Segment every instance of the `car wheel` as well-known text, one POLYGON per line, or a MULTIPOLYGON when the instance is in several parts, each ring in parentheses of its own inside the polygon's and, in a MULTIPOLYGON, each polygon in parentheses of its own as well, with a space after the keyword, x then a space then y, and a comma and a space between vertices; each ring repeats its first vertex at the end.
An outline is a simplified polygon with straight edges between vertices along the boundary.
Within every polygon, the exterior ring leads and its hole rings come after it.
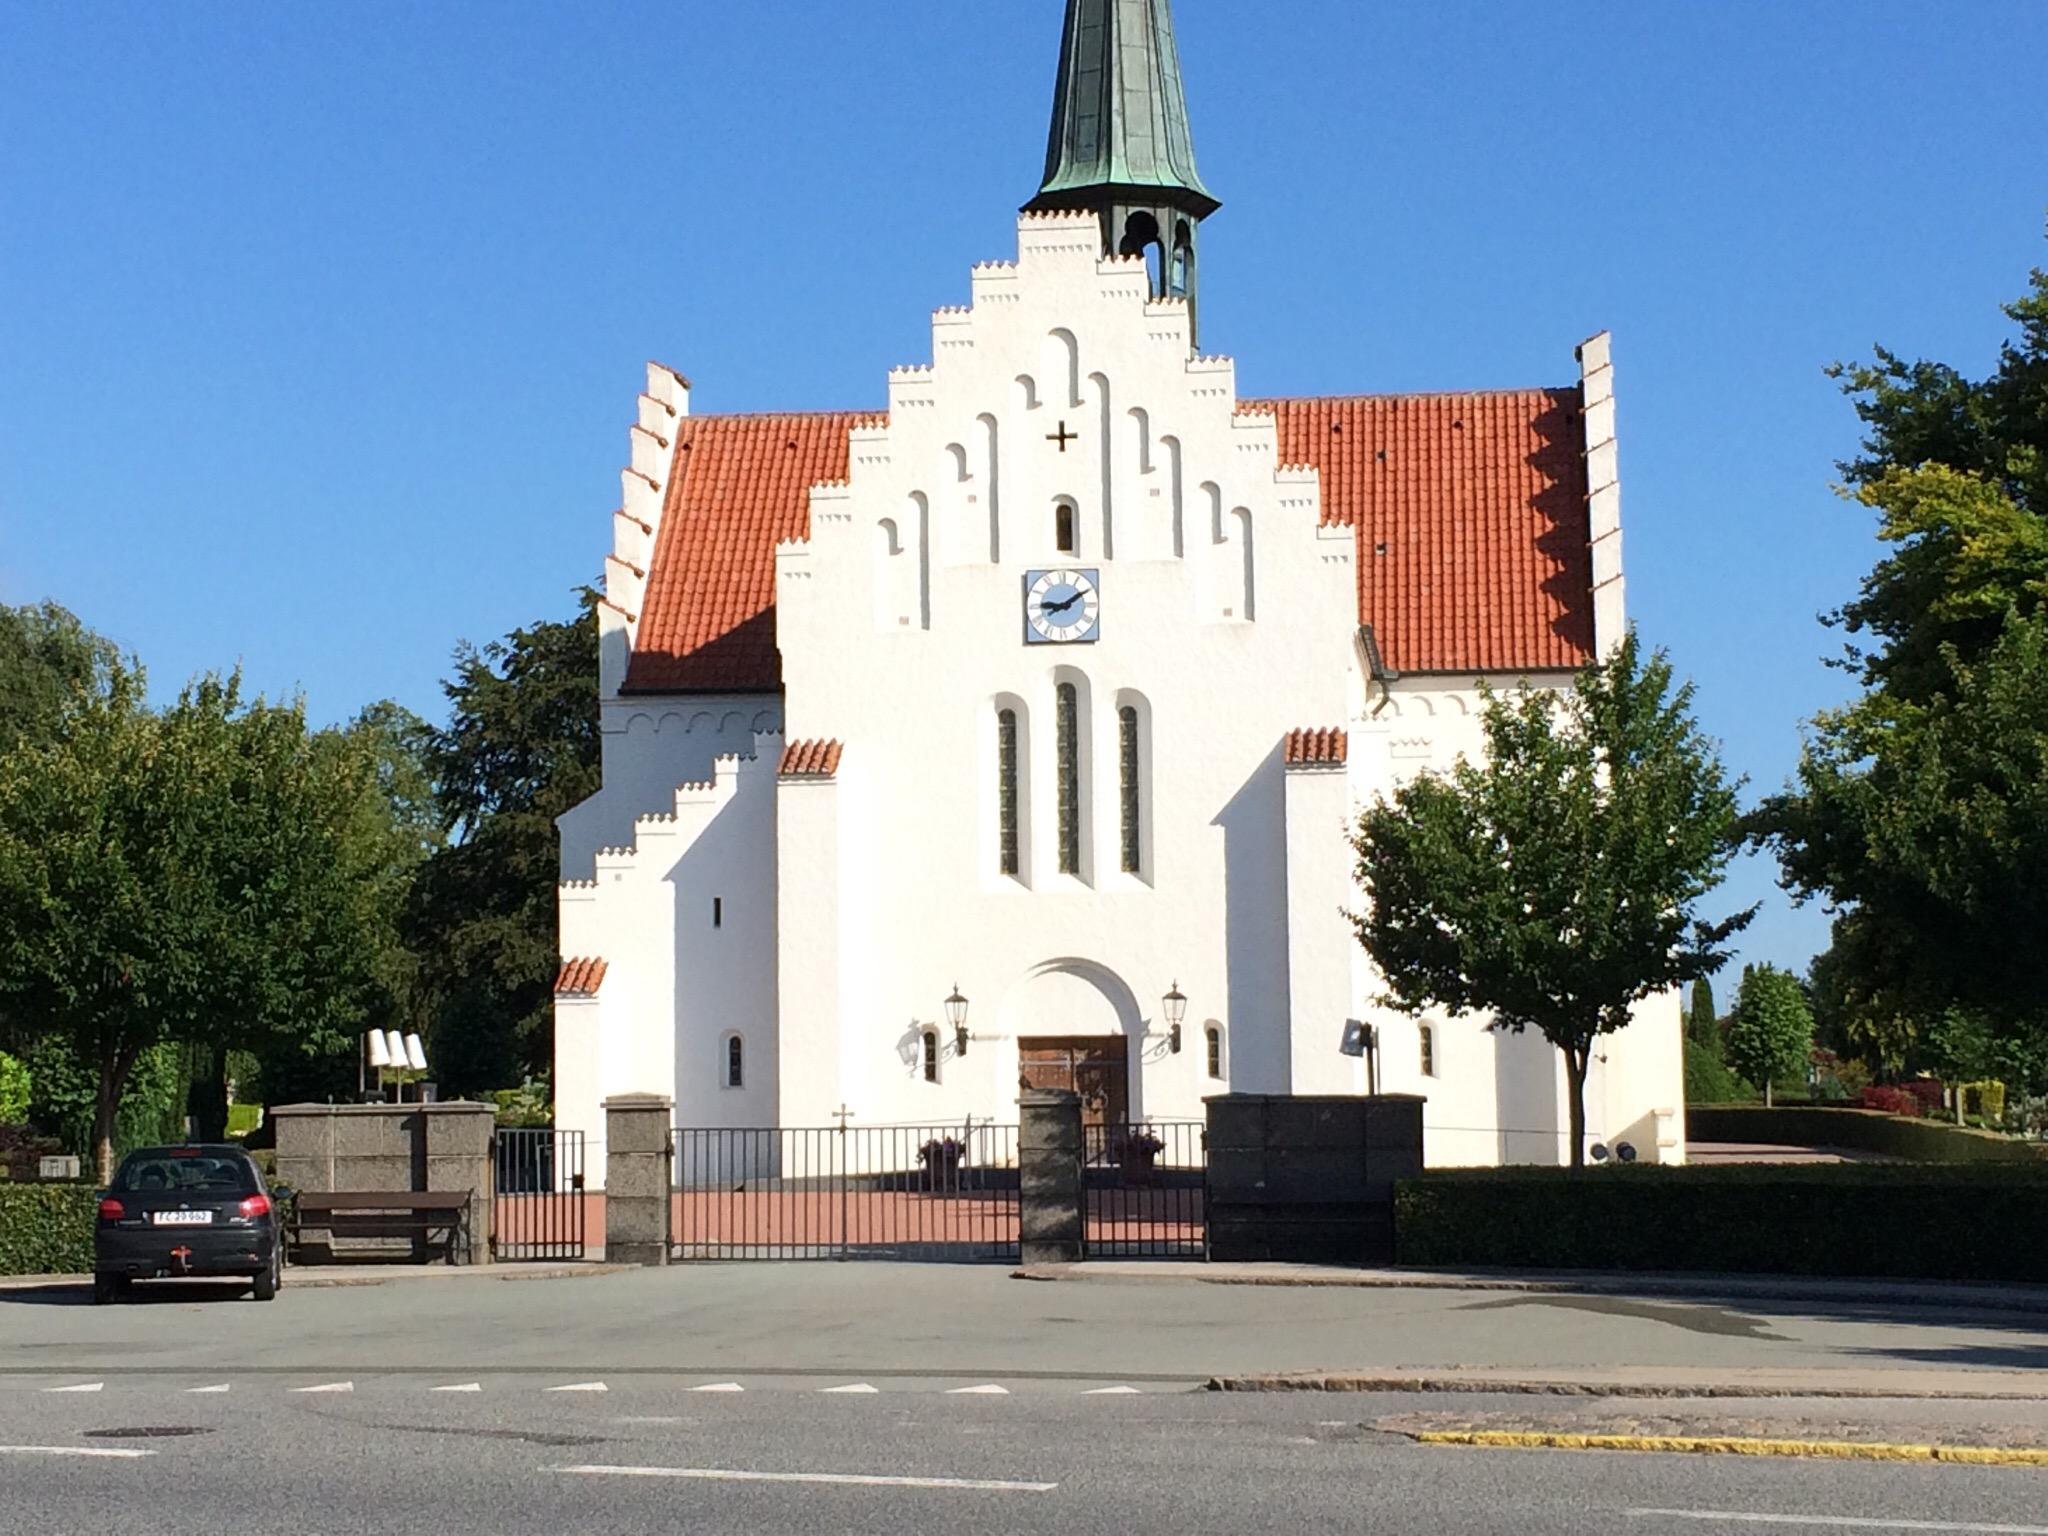
POLYGON ((274 1250, 270 1265, 254 1278, 252 1286, 253 1299, 267 1302, 275 1299, 279 1289, 281 1262, 278 1255, 274 1250))
POLYGON ((118 1275, 100 1273, 94 1275, 93 1296, 95 1304, 104 1305, 125 1299, 128 1289, 126 1278, 118 1275))

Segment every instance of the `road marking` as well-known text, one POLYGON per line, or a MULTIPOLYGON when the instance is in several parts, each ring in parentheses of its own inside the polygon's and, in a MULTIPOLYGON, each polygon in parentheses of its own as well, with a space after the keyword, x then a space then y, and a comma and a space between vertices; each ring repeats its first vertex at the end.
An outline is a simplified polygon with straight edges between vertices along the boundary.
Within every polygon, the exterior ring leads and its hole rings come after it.
POLYGON ((855 1383, 819 1389, 820 1392, 828 1394, 875 1394, 880 1390, 869 1383, 855 1383))
POLYGON ((342 1381, 305 1386, 289 1390, 295 1393, 303 1394, 316 1393, 353 1393, 353 1381, 342 1381))
POLYGON ((2048 1526, 1992 1523, 1956 1522, 1757 1512, 1633 1508, 1626 1511, 1630 1516, 1689 1519, 1701 1521, 1755 1523, 1845 1528, 1946 1532, 1992 1533, 1996 1536, 2048 1536, 2048 1526))
POLYGON ((445 1385, 429 1388, 434 1392, 447 1392, 476 1393, 482 1391, 481 1383, 476 1382, 445 1385))
POLYGON ((103 1381, 46 1388, 41 1390, 47 1393, 96 1393, 102 1391, 104 1386, 103 1381))
POLYGON ((0 1446, 0 1454, 98 1458, 109 1459, 136 1459, 157 1454, 152 1450, 128 1448, 59 1446, 0 1446))
POLYGON ((1016 1481, 827 1473, 758 1472, 724 1469, 597 1465, 573 1465, 548 1469, 561 1474, 588 1476, 616 1476, 724 1481, 894 1487, 968 1491, 1047 1492, 1057 1489, 1057 1483, 1016 1481))
POLYGON ((186 1389, 189 1394, 216 1394, 227 1393, 232 1389, 229 1383, 202 1386, 186 1389))
POLYGON ((596 1392, 601 1393, 609 1390, 605 1382, 594 1381, 559 1385, 547 1388, 547 1392, 596 1392))
POLYGON ((739 1393, 745 1390, 741 1384, 728 1381, 701 1385, 688 1389, 693 1392, 704 1393, 739 1393))
POLYGON ((1137 1394, 1140 1389, 1127 1385, 1115 1385, 1101 1388, 1087 1390, 1081 1395, 1126 1395, 1137 1394))
POLYGON ((947 1395, 1009 1395, 1008 1389, 998 1384, 983 1384, 952 1389, 948 1389, 947 1395))

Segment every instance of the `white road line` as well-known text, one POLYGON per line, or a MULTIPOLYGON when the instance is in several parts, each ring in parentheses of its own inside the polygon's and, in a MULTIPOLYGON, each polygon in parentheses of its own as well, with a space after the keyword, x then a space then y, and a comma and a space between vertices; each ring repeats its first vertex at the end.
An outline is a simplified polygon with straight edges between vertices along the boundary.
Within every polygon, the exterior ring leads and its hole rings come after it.
POLYGON ((701 1385, 693 1387, 687 1390, 699 1393, 739 1393, 745 1390, 741 1384, 728 1381, 701 1385))
POLYGON ((445 1385, 429 1388, 434 1392, 444 1392, 477 1393, 482 1391, 481 1383, 476 1382, 445 1385))
POLYGON ((41 1389, 46 1393, 96 1393, 102 1391, 104 1386, 104 1382, 92 1382, 79 1384, 53 1387, 41 1389))
POLYGON ((300 1394, 327 1393, 353 1393, 353 1381, 342 1381, 312 1385, 291 1389, 292 1392, 300 1394))
POLYGON ((0 1454, 115 1459, 136 1459, 157 1454, 152 1450, 129 1448, 59 1446, 8 1446, 0 1446, 0 1454))
POLYGON ((1009 1395, 1008 1389, 998 1384, 984 1384, 952 1389, 948 1389, 947 1395, 1009 1395))
POLYGON ((220 1394, 229 1392, 232 1388, 228 1382, 185 1389, 190 1394, 220 1394))
POLYGON ((2048 1526, 1993 1523, 1958 1522, 1823 1515, 1806 1515, 1759 1512, 1633 1508, 1626 1512, 1631 1516, 1687 1519, 1708 1522, 1726 1522, 1934 1532, 1990 1533, 1994 1536, 2048 1536, 2048 1526))
POLYGON ((760 1472, 723 1469, 596 1465, 572 1465, 548 1469, 557 1473, 586 1476, 615 1476, 723 1481, 895 1487, 966 1491, 1047 1492, 1057 1489, 1057 1483, 1016 1481, 827 1473, 794 1473, 760 1472))
POLYGON ((1129 1395, 1138 1393, 1140 1389, 1127 1385, 1115 1385, 1101 1388, 1087 1390, 1081 1395, 1129 1395))
POLYGON ((595 1392, 600 1393, 608 1391, 607 1384, 601 1381, 586 1382, 566 1384, 545 1388, 549 1392, 595 1392))
POLYGON ((824 1394, 875 1394, 880 1390, 869 1383, 855 1383, 818 1389, 824 1394))

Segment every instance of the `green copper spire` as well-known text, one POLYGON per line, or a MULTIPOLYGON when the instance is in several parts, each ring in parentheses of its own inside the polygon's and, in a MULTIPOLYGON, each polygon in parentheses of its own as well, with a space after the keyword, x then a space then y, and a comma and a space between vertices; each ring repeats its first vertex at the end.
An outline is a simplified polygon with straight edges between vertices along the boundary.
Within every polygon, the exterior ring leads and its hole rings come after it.
POLYGON ((1105 253, 1146 256, 1155 296, 1194 300, 1196 227, 1221 205, 1202 183, 1196 168, 1169 0, 1067 0, 1044 176, 1026 211, 1083 210, 1098 214, 1105 253))
POLYGON ((1069 194, 1115 188, 1170 189, 1199 218, 1220 206, 1200 181, 1195 162, 1169 0, 1068 0, 1044 175, 1034 206, 1076 206, 1069 194))

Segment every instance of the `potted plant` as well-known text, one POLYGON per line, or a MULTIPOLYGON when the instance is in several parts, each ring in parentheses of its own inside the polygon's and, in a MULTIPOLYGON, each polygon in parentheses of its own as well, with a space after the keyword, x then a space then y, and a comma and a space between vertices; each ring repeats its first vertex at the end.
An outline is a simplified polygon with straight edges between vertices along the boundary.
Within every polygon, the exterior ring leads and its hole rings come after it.
POLYGON ((926 1140, 919 1149, 918 1160, 924 1172, 923 1183, 927 1189, 954 1189, 958 1187, 959 1172, 965 1148, 961 1142, 950 1136, 926 1140))
POLYGON ((1134 1182, 1149 1180, 1154 1170, 1158 1156, 1164 1149, 1164 1140, 1146 1126, 1130 1126, 1112 1148, 1113 1157, 1122 1167, 1127 1181, 1134 1182))

